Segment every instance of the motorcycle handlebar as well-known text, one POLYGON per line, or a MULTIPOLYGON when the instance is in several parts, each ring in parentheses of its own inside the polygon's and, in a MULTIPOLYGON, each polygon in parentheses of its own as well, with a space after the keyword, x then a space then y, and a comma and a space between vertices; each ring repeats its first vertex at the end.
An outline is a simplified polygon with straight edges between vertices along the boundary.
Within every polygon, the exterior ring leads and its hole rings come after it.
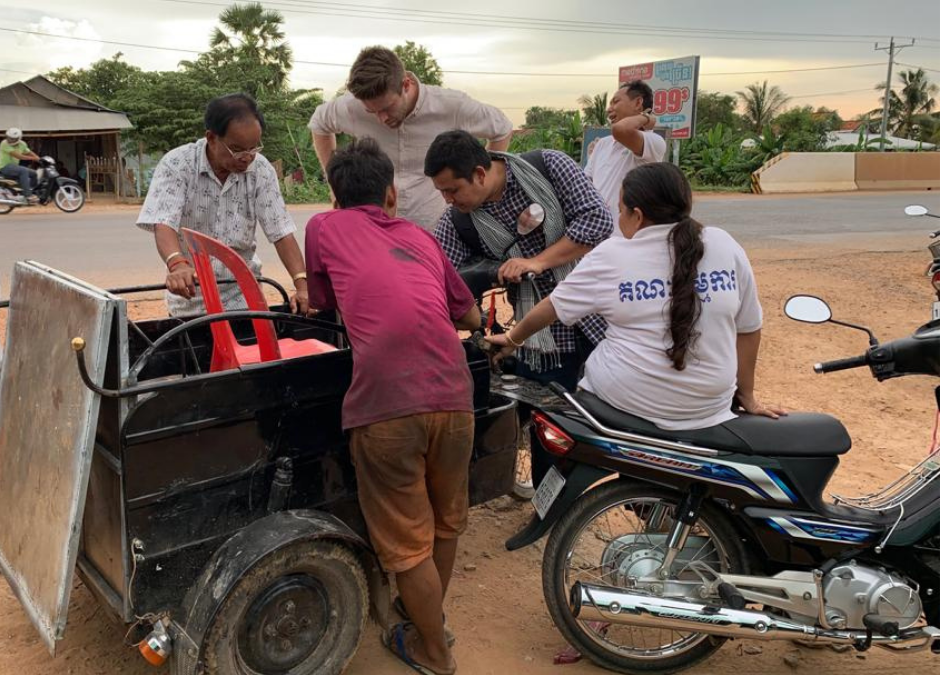
POLYGON ((814 372, 821 374, 865 366, 869 364, 868 355, 865 355, 852 357, 814 364, 814 372))

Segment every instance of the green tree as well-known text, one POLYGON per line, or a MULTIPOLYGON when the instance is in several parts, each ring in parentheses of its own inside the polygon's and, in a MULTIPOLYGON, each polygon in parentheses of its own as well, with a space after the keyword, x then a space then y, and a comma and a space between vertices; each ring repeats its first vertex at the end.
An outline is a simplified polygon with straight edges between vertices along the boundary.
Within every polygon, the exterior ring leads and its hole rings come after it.
POLYGON ((144 77, 144 72, 138 67, 125 63, 122 52, 117 52, 113 57, 96 61, 87 68, 76 69, 71 66, 60 68, 46 74, 47 78, 62 87, 109 108, 115 108, 114 102, 122 91, 139 83, 144 77))
POLYGON ((548 129, 558 127, 567 123, 568 119, 576 112, 574 111, 538 106, 534 106, 527 109, 525 113, 525 122, 522 128, 529 129, 548 129))
POLYGON ((392 49, 399 57, 407 70, 415 74, 421 83, 440 86, 444 83, 442 71, 438 63, 427 48, 412 41, 406 41, 405 44, 396 46, 392 49))
POLYGON ((223 69, 229 71, 228 75, 222 74, 223 80, 233 72, 241 72, 244 85, 240 88, 257 97, 265 90, 281 90, 285 88, 293 63, 293 53, 285 38, 283 27, 284 18, 280 12, 266 9, 258 2, 242 5, 232 5, 223 10, 219 18, 220 25, 214 28, 210 38, 210 50, 194 62, 183 62, 186 67, 214 70, 223 69))
MULTIPOLYGON (((902 71, 898 74, 902 84, 899 92, 891 91, 891 102, 888 107, 894 118, 889 113, 889 126, 896 135, 906 138, 915 138, 918 134, 918 121, 921 116, 928 115, 933 111, 936 104, 935 96, 940 90, 936 84, 929 82, 924 69, 902 71)), ((884 92, 885 86, 882 82, 877 87, 884 92)), ((882 95, 882 104, 885 99, 882 95)))
POLYGON ((696 100, 696 129, 704 132, 720 124, 726 129, 735 129, 741 127, 741 117, 735 112, 736 100, 734 96, 715 92, 699 91, 696 100))
POLYGON ((590 126, 603 127, 607 125, 608 121, 607 117, 608 95, 605 91, 604 93, 592 96, 585 93, 578 98, 578 103, 581 108, 583 116, 583 122, 585 126, 590 126))
POLYGON ((744 90, 737 93, 744 110, 743 116, 749 129, 759 134, 766 125, 770 124, 790 99, 777 85, 770 86, 766 80, 761 83, 753 83, 747 86, 744 90))
POLYGON ((842 121, 836 112, 825 108, 820 108, 815 111, 810 105, 798 108, 794 108, 783 113, 776 117, 773 125, 777 133, 783 140, 783 148, 788 151, 806 152, 819 151, 826 149, 830 133, 840 128, 842 121))

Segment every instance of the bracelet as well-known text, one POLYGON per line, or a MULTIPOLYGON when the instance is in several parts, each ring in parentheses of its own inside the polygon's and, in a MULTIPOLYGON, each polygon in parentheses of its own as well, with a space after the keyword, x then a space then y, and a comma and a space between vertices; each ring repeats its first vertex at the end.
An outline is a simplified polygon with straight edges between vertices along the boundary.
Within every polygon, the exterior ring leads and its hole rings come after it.
POLYGON ((169 272, 173 272, 174 269, 182 264, 189 266, 190 264, 189 259, 181 258, 166 266, 169 272))
POLYGON ((164 259, 165 266, 169 267, 170 263, 170 261, 179 256, 183 255, 181 251, 177 251, 172 253, 164 259))
POLYGON ((292 276, 292 280, 295 282, 302 279, 305 280, 307 279, 307 273, 305 272, 301 272, 297 273, 292 276))
POLYGON ((524 343, 517 343, 510 335, 511 331, 506 331, 505 335, 507 339, 514 348, 520 348, 524 347, 524 343))

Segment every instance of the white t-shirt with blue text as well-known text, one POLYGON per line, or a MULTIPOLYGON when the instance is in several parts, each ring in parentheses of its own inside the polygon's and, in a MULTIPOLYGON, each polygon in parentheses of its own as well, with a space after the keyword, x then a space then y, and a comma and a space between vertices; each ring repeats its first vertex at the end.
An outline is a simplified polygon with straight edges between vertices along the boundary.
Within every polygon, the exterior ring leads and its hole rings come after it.
POLYGON ((698 267, 696 290, 701 300, 701 313, 694 329, 700 334, 687 357, 684 371, 675 370, 666 352, 671 343, 668 327, 672 262, 668 236, 673 224, 642 227, 632 239, 610 238, 593 249, 551 294, 551 301, 560 320, 569 326, 588 314, 597 313, 609 322, 605 339, 600 342, 587 361, 581 386, 620 410, 639 416, 668 431, 711 427, 734 418, 730 405, 736 389, 737 363, 737 334, 755 332, 762 326, 762 312, 751 266, 743 249, 726 231, 711 227, 703 228, 704 256, 698 267))

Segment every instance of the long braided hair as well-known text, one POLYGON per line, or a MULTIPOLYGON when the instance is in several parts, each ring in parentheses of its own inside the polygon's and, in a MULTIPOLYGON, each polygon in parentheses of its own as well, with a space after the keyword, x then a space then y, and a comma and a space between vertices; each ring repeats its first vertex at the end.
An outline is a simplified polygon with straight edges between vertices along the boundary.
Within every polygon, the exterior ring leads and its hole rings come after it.
POLYGON ((622 202, 629 210, 640 209, 647 224, 659 224, 676 223, 668 235, 672 261, 671 294, 669 305, 669 331, 672 343, 666 352, 676 370, 683 371, 689 355, 699 335, 695 327, 701 312, 701 300, 695 289, 698 266, 704 254, 702 235, 703 226, 691 217, 692 199, 691 187, 685 176, 677 167, 667 163, 653 163, 639 166, 628 173, 622 184, 622 202))

